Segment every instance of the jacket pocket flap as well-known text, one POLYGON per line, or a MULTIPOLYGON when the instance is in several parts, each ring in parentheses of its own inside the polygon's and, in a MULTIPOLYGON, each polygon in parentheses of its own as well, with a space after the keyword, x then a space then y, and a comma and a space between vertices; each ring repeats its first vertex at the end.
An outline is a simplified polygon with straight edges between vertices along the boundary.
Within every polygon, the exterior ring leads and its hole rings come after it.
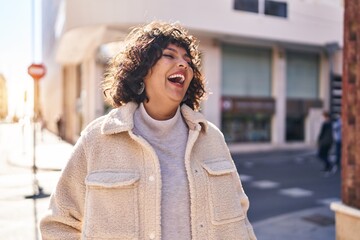
POLYGON ((108 171, 95 171, 97 172, 92 172, 87 176, 85 181, 86 185, 96 187, 104 187, 108 188, 123 187, 129 186, 134 184, 135 183, 139 180, 139 174, 135 172, 130 172, 108 171))
POLYGON ((234 166, 231 162, 226 160, 221 159, 219 160, 210 160, 203 162, 203 168, 206 169, 207 172, 212 175, 222 175, 234 172, 236 172, 236 168, 234 166))

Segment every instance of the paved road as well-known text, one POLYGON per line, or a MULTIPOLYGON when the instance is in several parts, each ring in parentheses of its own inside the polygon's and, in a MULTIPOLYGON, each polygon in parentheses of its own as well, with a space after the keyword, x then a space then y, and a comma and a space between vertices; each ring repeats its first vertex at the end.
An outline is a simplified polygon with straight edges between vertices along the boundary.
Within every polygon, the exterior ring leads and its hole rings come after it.
POLYGON ((322 164, 316 159, 314 150, 304 150, 302 151, 287 151, 267 153, 245 154, 235 155, 234 160, 236 164, 246 192, 250 200, 250 204, 249 219, 253 222, 259 221, 276 216, 297 211, 328 205, 332 202, 340 199, 340 174, 338 170, 335 174, 325 175, 321 172, 322 164))

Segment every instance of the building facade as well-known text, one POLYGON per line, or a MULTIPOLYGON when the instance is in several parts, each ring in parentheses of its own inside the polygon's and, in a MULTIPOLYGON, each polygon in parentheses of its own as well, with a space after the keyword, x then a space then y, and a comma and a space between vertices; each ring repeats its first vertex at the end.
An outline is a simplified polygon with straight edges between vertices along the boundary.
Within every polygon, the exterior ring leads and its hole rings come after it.
POLYGON ((0 74, 0 120, 1 120, 5 119, 8 115, 8 97, 6 81, 4 76, 2 75, 4 74, 0 74))
POLYGON ((66 139, 71 142, 76 141, 82 128, 95 118, 104 114, 108 109, 103 100, 100 84, 105 72, 107 58, 115 54, 130 27, 154 20, 178 21, 200 40, 200 47, 203 54, 203 72, 206 76, 207 86, 211 93, 207 101, 203 103, 202 110, 207 118, 221 129, 232 151, 286 147, 310 146, 315 143, 321 120, 321 114, 324 109, 333 112, 339 111, 338 103, 342 93, 337 84, 341 80, 342 70, 341 56, 343 24, 343 6, 341 0, 251 0, 199 1, 129 0, 125 1, 109 0, 105 2, 98 0, 43 1, 44 19, 51 19, 44 22, 43 31, 53 35, 44 37, 45 46, 44 59, 50 66, 48 75, 42 84, 44 113, 49 122, 55 122, 55 118, 61 115, 65 118, 66 132, 66 139))

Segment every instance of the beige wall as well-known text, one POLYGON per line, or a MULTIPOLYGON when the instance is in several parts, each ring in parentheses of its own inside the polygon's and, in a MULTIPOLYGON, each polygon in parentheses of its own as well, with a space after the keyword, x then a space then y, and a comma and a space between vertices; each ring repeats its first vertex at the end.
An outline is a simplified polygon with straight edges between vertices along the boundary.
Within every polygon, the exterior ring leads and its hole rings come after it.
POLYGON ((77 99, 78 99, 79 92, 78 73, 79 73, 78 66, 74 65, 72 66, 64 66, 63 77, 62 81, 64 90, 64 95, 62 96, 63 104, 63 110, 64 108, 63 114, 65 122, 65 137, 67 141, 71 142, 75 142, 78 138, 80 129, 79 128, 79 115, 77 107, 78 107, 77 99))
POLYGON ((8 99, 7 88, 6 81, 2 74, 0 74, 0 120, 6 118, 8 114, 8 99))

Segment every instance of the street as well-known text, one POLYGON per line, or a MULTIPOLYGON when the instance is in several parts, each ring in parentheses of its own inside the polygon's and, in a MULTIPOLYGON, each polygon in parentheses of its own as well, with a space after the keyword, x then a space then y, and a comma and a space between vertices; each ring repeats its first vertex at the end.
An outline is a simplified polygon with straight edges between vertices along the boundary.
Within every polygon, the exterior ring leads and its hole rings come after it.
POLYGON ((244 154, 235 155, 234 158, 244 188, 250 200, 249 219, 253 222, 264 220, 275 216, 326 205, 327 206, 333 201, 339 201, 341 188, 340 185, 340 171, 326 176, 322 171, 322 163, 315 157, 315 150, 305 150, 303 151, 283 151, 266 153, 244 154))
MULTIPOLYGON (((329 202, 339 200, 340 196, 340 176, 339 171, 326 177, 321 171, 323 165, 314 157, 314 150, 309 150, 280 151, 253 153, 234 154, 233 157, 245 190, 250 200, 250 210, 248 214, 250 221, 254 223, 285 214, 321 206, 328 206, 329 202)), ((30 128, 25 128, 23 136, 20 124, 0 124, 0 233, 1 239, 7 240, 40 239, 39 234, 35 229, 41 216, 45 213, 48 205, 48 197, 36 199, 26 198, 34 194, 32 168, 31 134, 30 128), (24 149, 21 147, 24 142, 24 149), (25 141, 22 137, 26 136, 25 141)), ((58 169, 65 165, 66 154, 70 153, 72 146, 61 141, 52 133, 45 131, 42 139, 38 135, 37 157, 39 170, 37 176, 40 185, 46 194, 50 194, 54 188, 60 173, 58 169)))

